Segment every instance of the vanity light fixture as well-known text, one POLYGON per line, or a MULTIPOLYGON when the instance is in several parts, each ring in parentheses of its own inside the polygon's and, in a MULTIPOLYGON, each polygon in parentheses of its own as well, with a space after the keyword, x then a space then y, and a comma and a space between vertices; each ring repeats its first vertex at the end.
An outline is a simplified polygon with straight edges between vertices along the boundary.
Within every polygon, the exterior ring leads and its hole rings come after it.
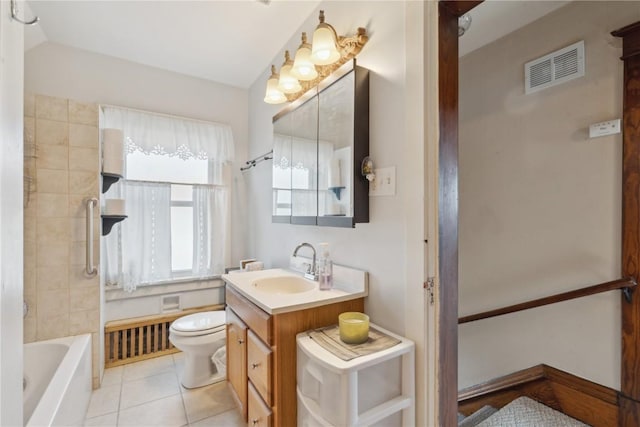
POLYGON ((276 70, 274 65, 272 65, 271 70, 271 75, 268 80, 264 102, 271 104, 279 104, 287 101, 287 99, 282 91, 278 88, 279 76, 276 70))
POLYGON ((297 79, 291 74, 291 70, 294 64, 293 60, 291 60, 290 55, 288 49, 285 52, 285 60, 280 70, 280 74, 278 84, 278 88, 285 94, 290 94, 299 92, 302 89, 300 84, 297 79))
POLYGON ((319 23, 313 34, 313 44, 308 44, 306 32, 302 33, 302 42, 297 50, 293 62, 290 57, 289 51, 285 51, 285 61, 278 74, 272 65, 271 74, 268 80, 266 94, 264 101, 271 104, 277 104, 295 100, 314 87, 345 63, 357 55, 368 41, 366 29, 361 27, 357 29, 356 35, 347 37, 337 35, 334 27, 325 22, 324 10, 319 13, 319 23))
POLYGON ((293 67, 291 70, 291 75, 301 81, 305 81, 314 80, 318 75, 315 65, 311 59, 311 53, 312 45, 307 40, 306 32, 303 32, 301 38, 302 42, 295 55, 293 67))
POLYGON ((324 10, 321 10, 319 16, 319 21, 320 21, 313 34, 313 38, 311 60, 318 65, 329 65, 334 63, 339 60, 341 56, 336 46, 338 37, 334 28, 329 24, 325 22, 324 10))

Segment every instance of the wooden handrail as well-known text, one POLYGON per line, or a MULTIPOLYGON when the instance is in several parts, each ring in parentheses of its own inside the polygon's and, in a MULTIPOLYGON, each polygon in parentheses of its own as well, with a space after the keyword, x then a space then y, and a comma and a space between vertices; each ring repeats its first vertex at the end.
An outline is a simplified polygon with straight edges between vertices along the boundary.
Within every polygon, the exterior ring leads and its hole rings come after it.
POLYGON ((629 299, 631 294, 627 291, 637 287, 637 282, 632 278, 624 278, 571 291, 518 304, 488 311, 458 318, 458 324, 461 324, 520 311, 569 300, 600 293, 620 289, 627 290, 624 295, 629 299))

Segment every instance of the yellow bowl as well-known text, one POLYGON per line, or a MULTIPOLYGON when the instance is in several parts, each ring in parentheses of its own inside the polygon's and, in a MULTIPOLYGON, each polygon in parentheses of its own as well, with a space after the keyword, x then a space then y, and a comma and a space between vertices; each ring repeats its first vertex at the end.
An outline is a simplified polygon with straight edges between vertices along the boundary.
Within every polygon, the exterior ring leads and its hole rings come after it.
POLYGON ((365 342, 368 340, 369 326, 369 316, 363 313, 357 312, 344 312, 339 315, 339 327, 340 339, 344 342, 350 344, 360 344, 365 342))

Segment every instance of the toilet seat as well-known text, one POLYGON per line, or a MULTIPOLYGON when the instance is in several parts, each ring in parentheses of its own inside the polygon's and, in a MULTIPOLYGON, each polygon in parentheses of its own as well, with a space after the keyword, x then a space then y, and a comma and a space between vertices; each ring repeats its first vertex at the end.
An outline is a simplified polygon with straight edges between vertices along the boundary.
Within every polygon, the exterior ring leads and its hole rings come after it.
POLYGON ((189 315, 176 319, 172 324, 170 328, 170 332, 178 336, 196 336, 212 334, 224 330, 226 326, 226 316, 224 311, 210 311, 206 312, 201 312, 189 315))

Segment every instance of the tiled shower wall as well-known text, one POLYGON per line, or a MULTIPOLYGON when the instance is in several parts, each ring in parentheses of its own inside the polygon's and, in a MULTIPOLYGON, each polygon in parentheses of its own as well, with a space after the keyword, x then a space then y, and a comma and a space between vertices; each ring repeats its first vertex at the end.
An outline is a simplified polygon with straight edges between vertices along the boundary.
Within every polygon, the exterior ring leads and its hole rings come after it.
MULTIPOLYGON (((24 216, 24 294, 30 310, 24 321, 24 342, 30 342, 86 333, 92 333, 93 351, 93 387, 99 386, 100 283, 98 276, 91 277, 85 276, 86 238, 86 198, 99 197, 99 153, 98 106, 59 98, 26 94, 24 104, 25 174, 24 216)), ((99 207, 94 209, 94 265, 99 261, 99 207)))

